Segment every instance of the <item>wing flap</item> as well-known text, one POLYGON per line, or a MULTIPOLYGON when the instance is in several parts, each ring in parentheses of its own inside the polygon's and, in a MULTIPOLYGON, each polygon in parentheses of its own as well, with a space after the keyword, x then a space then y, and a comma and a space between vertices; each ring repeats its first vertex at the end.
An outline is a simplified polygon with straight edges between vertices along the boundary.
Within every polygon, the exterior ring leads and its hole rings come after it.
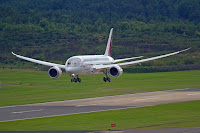
POLYGON ((124 61, 136 59, 141 58, 144 56, 140 56, 138 57, 133 57, 129 58, 119 59, 114 60, 113 64, 114 63, 116 63, 124 61))

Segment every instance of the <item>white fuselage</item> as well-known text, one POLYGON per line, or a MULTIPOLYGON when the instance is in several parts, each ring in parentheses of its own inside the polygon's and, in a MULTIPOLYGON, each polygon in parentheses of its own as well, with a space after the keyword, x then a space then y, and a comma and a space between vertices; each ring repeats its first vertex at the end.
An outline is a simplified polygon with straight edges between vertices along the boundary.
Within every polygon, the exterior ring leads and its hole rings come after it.
POLYGON ((65 68, 66 72, 67 72, 71 74, 77 75, 81 75, 94 74, 100 73, 103 71, 98 71, 93 68, 94 65, 106 65, 111 64, 115 61, 114 60, 112 57, 103 55, 85 55, 81 56, 75 56, 71 57, 67 60, 65 66, 67 67, 65 68))

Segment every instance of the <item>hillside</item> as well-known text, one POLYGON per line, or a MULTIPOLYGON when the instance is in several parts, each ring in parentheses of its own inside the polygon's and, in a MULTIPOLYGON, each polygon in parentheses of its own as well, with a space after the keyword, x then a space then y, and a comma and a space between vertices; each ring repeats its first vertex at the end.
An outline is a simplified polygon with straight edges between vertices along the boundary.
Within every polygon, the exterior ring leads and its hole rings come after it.
POLYGON ((153 56, 190 47, 193 48, 188 52, 172 57, 142 64, 142 65, 147 66, 151 65, 156 66, 181 65, 200 64, 200 6, 200 1, 196 0, 135 0, 137 1, 127 0, 122 1, 118 0, 60 0, 0 0, 0 7, 0 67, 7 67, 28 68, 41 67, 41 66, 25 62, 18 59, 11 55, 11 50, 19 54, 44 60, 60 63, 64 63, 66 59, 73 55, 90 54, 100 54, 104 53, 107 39, 110 28, 114 27, 113 48, 113 58, 119 58, 143 55, 147 57, 153 56))

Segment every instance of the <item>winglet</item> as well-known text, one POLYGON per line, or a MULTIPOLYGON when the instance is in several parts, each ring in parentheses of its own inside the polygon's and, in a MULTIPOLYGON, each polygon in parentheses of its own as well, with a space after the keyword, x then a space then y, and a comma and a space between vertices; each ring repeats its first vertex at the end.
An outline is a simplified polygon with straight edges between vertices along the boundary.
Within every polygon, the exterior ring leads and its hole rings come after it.
POLYGON ((192 48, 190 47, 188 48, 180 51, 178 52, 183 52, 188 50, 192 48))
POLYGON ((107 56, 111 56, 112 40, 113 28, 111 28, 108 40, 106 50, 104 55, 107 56))
POLYGON ((16 56, 16 55, 13 51, 12 54, 16 56))

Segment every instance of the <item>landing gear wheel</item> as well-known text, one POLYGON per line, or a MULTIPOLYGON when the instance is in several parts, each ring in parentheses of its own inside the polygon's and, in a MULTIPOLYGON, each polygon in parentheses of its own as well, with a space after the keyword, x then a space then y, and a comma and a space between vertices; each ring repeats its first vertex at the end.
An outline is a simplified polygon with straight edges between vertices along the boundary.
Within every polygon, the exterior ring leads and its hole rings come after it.
POLYGON ((107 77, 107 81, 110 82, 111 81, 109 77, 107 77))
POLYGON ((108 81, 109 83, 111 80, 108 76, 108 70, 107 69, 102 72, 107 76, 103 78, 103 81, 106 82, 108 81))
POLYGON ((81 79, 79 78, 76 79, 78 80, 76 81, 81 82, 81 79))
POLYGON ((108 80, 104 77, 103 80, 105 82, 108 80))
POLYGON ((77 80, 75 77, 73 80, 76 84, 77 80))
POLYGON ((75 78, 75 76, 74 73, 73 75, 69 75, 72 77, 71 82, 75 82, 75 83, 79 82, 80 84, 81 80, 78 76, 77 74, 75 78))

